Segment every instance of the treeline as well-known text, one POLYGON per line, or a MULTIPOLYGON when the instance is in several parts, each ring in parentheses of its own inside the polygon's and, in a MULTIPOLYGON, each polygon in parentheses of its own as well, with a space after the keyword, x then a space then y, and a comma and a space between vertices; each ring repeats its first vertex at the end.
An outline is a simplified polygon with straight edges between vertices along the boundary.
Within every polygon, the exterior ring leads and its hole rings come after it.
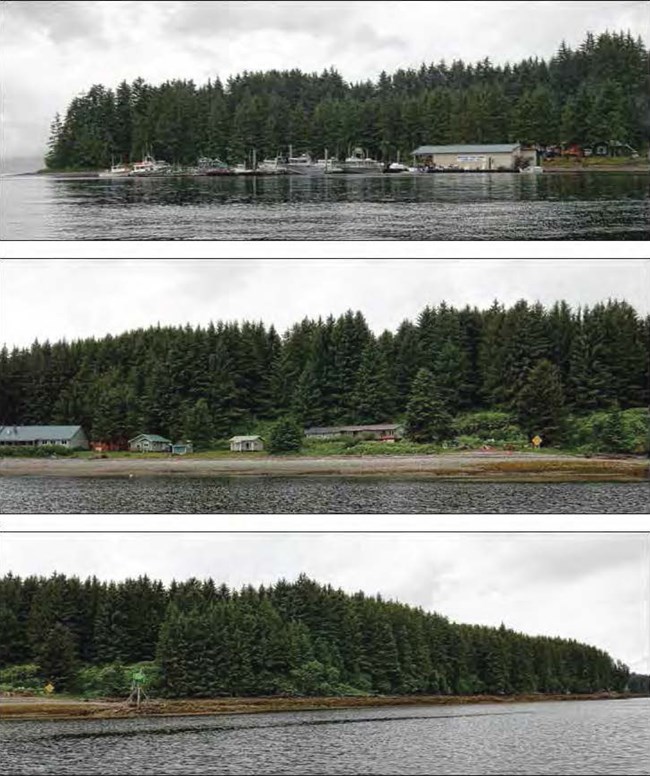
POLYGON ((405 320, 396 330, 374 335, 361 312, 350 311, 336 318, 300 321, 281 336, 274 329, 255 322, 210 324, 206 327, 156 327, 72 342, 34 343, 29 349, 0 350, 0 423, 6 425, 53 424, 81 424, 92 439, 121 442, 142 432, 162 434, 172 439, 189 438, 200 448, 238 432, 245 432, 258 422, 292 414, 303 426, 384 422, 419 412, 418 397, 426 402, 434 394, 451 417, 472 410, 500 410, 509 413, 525 434, 545 432, 552 441, 562 440, 562 422, 566 415, 648 406, 649 395, 650 316, 642 320, 627 302, 611 301, 575 311, 562 301, 549 308, 521 300, 508 309, 496 301, 489 309, 457 308, 444 304, 423 309, 415 322, 405 320))
POLYGON ((233 590, 210 579, 173 582, 167 587, 146 577, 111 583, 62 575, 20 578, 10 574, 0 579, 0 667, 36 663, 36 674, 59 690, 75 690, 81 665, 114 665, 154 661, 160 693, 173 696, 257 695, 261 694, 432 693, 447 694, 557 692, 583 693, 626 688, 629 670, 600 649, 571 640, 521 634, 509 629, 451 623, 446 617, 359 592, 353 595, 315 582, 302 575, 293 583, 282 580, 271 586, 233 590))
POLYGON ((114 90, 98 84, 71 101, 63 119, 58 114, 53 122, 46 163, 49 168, 97 168, 109 166, 112 160, 138 160, 146 150, 171 163, 194 164, 200 156, 218 157, 231 163, 243 160, 255 149, 259 158, 287 152, 289 146, 321 157, 325 149, 341 158, 352 147, 361 146, 377 159, 394 160, 399 151, 404 160, 420 144, 521 142, 543 144, 619 141, 642 149, 648 142, 647 114, 650 109, 650 59, 643 42, 627 33, 604 33, 595 38, 591 33, 575 51, 563 43, 549 62, 533 57, 515 64, 495 65, 487 59, 470 65, 458 60, 380 74, 376 82, 348 83, 333 69, 310 75, 295 69, 289 71, 247 72, 228 79, 225 85, 217 78, 200 87, 190 80, 173 80, 154 87, 140 78, 130 84, 124 81, 114 90))
POLYGON ((650 675, 633 673, 629 675, 628 684, 628 689, 631 693, 645 695, 650 695, 650 675))

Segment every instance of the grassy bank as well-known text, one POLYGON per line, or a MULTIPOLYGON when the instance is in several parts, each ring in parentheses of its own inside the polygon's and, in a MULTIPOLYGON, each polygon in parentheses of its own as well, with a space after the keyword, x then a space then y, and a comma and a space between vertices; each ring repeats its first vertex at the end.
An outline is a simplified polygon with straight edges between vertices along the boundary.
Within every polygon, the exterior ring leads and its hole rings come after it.
POLYGON ((121 700, 110 699, 89 701, 71 696, 59 698, 0 698, 0 719, 38 720, 93 719, 170 716, 193 716, 264 713, 401 706, 440 706, 478 704, 504 704, 561 701, 607 700, 640 697, 624 693, 612 693, 604 692, 588 694, 531 694, 507 696, 491 695, 441 696, 308 697, 279 697, 152 700, 144 702, 139 709, 121 700))
POLYGON ((627 158, 589 157, 585 158, 558 158, 544 161, 542 165, 545 172, 573 172, 577 171, 590 172, 623 172, 646 173, 650 172, 650 164, 646 158, 640 158, 635 160, 627 158))

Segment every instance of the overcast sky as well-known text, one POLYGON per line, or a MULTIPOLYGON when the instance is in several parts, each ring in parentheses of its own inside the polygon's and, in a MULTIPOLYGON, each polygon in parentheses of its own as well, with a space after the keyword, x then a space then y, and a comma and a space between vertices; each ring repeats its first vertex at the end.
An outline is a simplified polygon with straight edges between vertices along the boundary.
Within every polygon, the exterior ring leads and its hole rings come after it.
POLYGON ((529 56, 551 57, 564 37, 573 47, 583 41, 586 31, 629 30, 649 41, 648 3, 643 0, 527 1, 397 2, 393 0, 305 2, 157 2, 62 0, 11 0, 0 5, 0 73, 3 95, 4 154, 8 157, 40 155, 44 150, 51 120, 57 111, 64 113, 71 99, 97 82, 114 87, 122 78, 132 82, 139 75, 152 84, 175 78, 193 79, 199 84, 218 75, 223 79, 242 70, 299 68, 310 72, 333 66, 349 81, 374 78, 381 72, 447 59, 461 58, 469 62, 489 57, 493 62, 518 61, 529 56))
POLYGON ((160 325, 207 324, 211 321, 256 320, 275 325, 280 333, 304 318, 343 314, 347 309, 362 310, 374 331, 393 330, 406 318, 413 320, 426 305, 437 305, 443 300, 460 308, 466 304, 487 308, 495 298, 509 305, 521 298, 549 305, 562 298, 575 307, 615 298, 629 301, 642 316, 650 313, 650 259, 549 260, 515 259, 504 260, 386 259, 333 260, 317 259, 161 260, 24 260, 3 260, 0 266, 0 343, 21 347, 30 345, 35 339, 53 341, 121 333, 136 328, 160 325))
POLYGON ((118 580, 143 574, 162 580, 211 577, 230 586, 269 584, 283 577, 293 581, 302 571, 317 580, 351 592, 362 590, 443 614, 455 621, 499 627, 500 623, 526 633, 573 638, 598 646, 639 672, 650 672, 650 621, 650 558, 648 537, 640 534, 298 534, 122 534, 30 534, 3 534, 0 540, 0 561, 3 573, 10 571, 18 575, 62 573, 118 580))

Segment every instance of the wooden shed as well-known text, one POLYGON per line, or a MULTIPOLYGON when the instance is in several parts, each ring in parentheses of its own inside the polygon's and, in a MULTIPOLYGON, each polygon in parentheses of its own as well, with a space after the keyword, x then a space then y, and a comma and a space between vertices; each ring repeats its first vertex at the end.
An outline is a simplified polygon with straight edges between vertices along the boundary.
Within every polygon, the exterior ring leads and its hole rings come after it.
POLYGON ((262 437, 255 435, 253 436, 233 436, 230 440, 230 451, 240 452, 261 451, 265 448, 262 437))

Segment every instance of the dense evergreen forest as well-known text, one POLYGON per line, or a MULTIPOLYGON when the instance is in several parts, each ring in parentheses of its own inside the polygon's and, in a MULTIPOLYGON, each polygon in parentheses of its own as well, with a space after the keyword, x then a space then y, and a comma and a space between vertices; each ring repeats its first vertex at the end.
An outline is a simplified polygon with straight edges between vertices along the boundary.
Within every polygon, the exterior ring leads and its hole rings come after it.
POLYGON ((33 344, 29 349, 0 350, 0 425, 81 424, 92 439, 123 441, 143 431, 194 440, 196 447, 209 447, 215 439, 226 439, 233 433, 249 431, 257 422, 292 414, 303 425, 386 422, 417 413, 419 400, 435 395, 451 418, 477 409, 501 411, 526 434, 545 432, 551 441, 561 441, 563 418, 595 411, 647 407, 650 397, 650 315, 643 320, 627 302, 611 301, 574 311, 563 301, 548 308, 522 300, 508 308, 495 301, 489 309, 457 308, 444 304, 423 309, 415 322, 405 320, 397 330, 374 335, 361 312, 297 323, 282 336, 258 322, 219 323, 201 327, 155 327, 97 339, 33 344))
MULTIPOLYGON (((0 676, 0 681, 22 676, 35 683, 51 680, 58 690, 75 690, 91 677, 98 678, 98 665, 105 665, 103 678, 124 676, 120 665, 149 661, 151 682, 161 694, 172 696, 200 696, 269 694, 426 693, 445 694, 620 691, 626 688, 629 669, 595 647, 565 639, 521 634, 509 629, 451 623, 446 617, 359 592, 353 595, 314 582, 302 574, 293 584, 282 579, 273 586, 232 590, 209 579, 170 583, 169 587, 145 577, 110 583, 61 575, 22 578, 8 575, 0 580, 0 676)), ((128 693, 128 685, 113 689, 128 693)))
POLYGON ((258 158, 286 153, 289 147, 321 156, 325 150, 342 158, 350 147, 361 146, 379 160, 405 159, 420 144, 524 142, 534 144, 587 143, 605 140, 628 143, 641 150, 648 146, 650 105, 650 58, 644 43, 628 34, 606 32, 596 37, 590 33, 575 51, 563 43, 549 62, 535 57, 514 64, 496 65, 485 59, 470 65, 458 60, 380 74, 376 81, 348 84, 334 69, 308 75, 297 69, 288 71, 246 72, 228 79, 225 86, 218 77, 201 86, 186 80, 172 80, 154 87, 139 78, 132 83, 122 82, 114 90, 98 84, 72 100, 63 119, 58 114, 52 125, 47 164, 49 168, 103 168, 114 160, 138 160, 146 150, 169 163, 194 164, 200 156, 218 157, 230 163, 239 162, 256 149, 258 158))

